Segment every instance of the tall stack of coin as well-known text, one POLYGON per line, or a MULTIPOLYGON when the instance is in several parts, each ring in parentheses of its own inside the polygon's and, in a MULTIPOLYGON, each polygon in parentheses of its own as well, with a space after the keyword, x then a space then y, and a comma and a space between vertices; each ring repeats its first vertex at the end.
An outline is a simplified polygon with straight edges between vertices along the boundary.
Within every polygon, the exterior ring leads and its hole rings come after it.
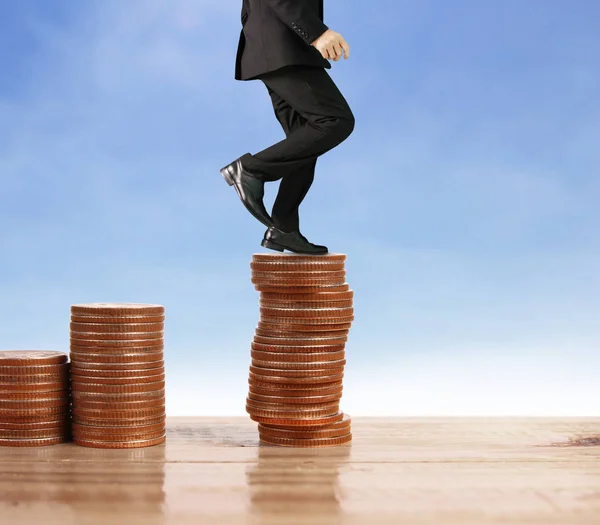
POLYGON ((166 419, 165 402, 164 343, 164 307, 160 305, 128 303, 93 303, 71 305, 70 340, 73 440, 78 445, 102 448, 133 448, 157 445, 165 441, 166 419))
POLYGON ((40 446, 58 444, 68 441, 70 437, 69 400, 69 367, 67 354, 53 351, 0 351, 0 446, 40 446))
POLYGON ((274 445, 300 447, 333 446, 351 442, 351 418, 339 410, 339 405, 342 394, 345 359, 345 345, 353 318, 353 292, 346 281, 345 254, 308 255, 267 253, 253 255, 251 264, 252 281, 260 294, 260 319, 252 344, 248 396, 245 409, 257 423, 261 442, 274 445))

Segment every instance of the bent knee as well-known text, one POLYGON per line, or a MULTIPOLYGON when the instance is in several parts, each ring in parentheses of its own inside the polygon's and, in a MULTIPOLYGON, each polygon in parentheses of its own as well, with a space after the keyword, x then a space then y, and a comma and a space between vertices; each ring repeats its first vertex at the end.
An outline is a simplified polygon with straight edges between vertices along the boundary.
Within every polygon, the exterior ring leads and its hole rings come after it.
POLYGON ((345 115, 337 118, 335 125, 335 130, 340 142, 346 139, 353 131, 355 126, 355 122, 354 115, 350 112, 345 115))

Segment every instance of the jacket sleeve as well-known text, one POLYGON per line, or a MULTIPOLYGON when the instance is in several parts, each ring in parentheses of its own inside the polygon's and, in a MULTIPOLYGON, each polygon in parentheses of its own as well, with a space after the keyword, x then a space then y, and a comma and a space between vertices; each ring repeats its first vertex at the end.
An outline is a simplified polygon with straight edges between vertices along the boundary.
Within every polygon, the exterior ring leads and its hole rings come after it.
POLYGON ((305 0, 263 0, 273 11, 279 19, 287 25, 293 30, 309 45, 325 32, 329 28, 310 7, 306 4, 305 0))

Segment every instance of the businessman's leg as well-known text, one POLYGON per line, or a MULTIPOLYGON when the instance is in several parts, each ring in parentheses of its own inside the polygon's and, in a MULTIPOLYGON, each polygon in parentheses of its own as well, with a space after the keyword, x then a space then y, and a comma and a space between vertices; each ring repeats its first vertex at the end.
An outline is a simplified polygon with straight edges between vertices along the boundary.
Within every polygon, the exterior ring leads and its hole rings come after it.
POLYGON ((316 158, 344 141, 354 129, 354 116, 347 102, 325 69, 311 66, 288 66, 261 76, 260 78, 270 90, 278 95, 277 102, 281 108, 288 104, 294 111, 286 116, 286 121, 291 127, 285 139, 253 155, 249 153, 241 157, 242 164, 263 181, 274 181, 283 178, 291 178, 300 170, 305 170, 316 158))
MULTIPOLYGON (((286 232, 299 230, 299 207, 311 186, 314 179, 317 158, 307 161, 297 169, 281 179, 278 191, 271 214, 275 227, 286 232)), ((301 115, 272 89, 266 85, 269 94, 271 98, 275 114, 287 138, 295 130, 307 124, 307 120, 301 115)))

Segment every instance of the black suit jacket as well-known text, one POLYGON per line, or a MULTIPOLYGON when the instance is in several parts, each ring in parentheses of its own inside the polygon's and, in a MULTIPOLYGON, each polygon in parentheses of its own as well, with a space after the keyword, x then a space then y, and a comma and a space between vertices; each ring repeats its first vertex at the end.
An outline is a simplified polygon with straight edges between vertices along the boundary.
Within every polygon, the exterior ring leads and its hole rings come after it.
POLYGON ((250 80, 263 73, 275 70, 287 65, 311 65, 331 69, 331 64, 310 44, 326 31, 329 27, 323 23, 323 0, 243 0, 241 15, 242 28, 237 51, 235 73, 235 80, 250 80))

